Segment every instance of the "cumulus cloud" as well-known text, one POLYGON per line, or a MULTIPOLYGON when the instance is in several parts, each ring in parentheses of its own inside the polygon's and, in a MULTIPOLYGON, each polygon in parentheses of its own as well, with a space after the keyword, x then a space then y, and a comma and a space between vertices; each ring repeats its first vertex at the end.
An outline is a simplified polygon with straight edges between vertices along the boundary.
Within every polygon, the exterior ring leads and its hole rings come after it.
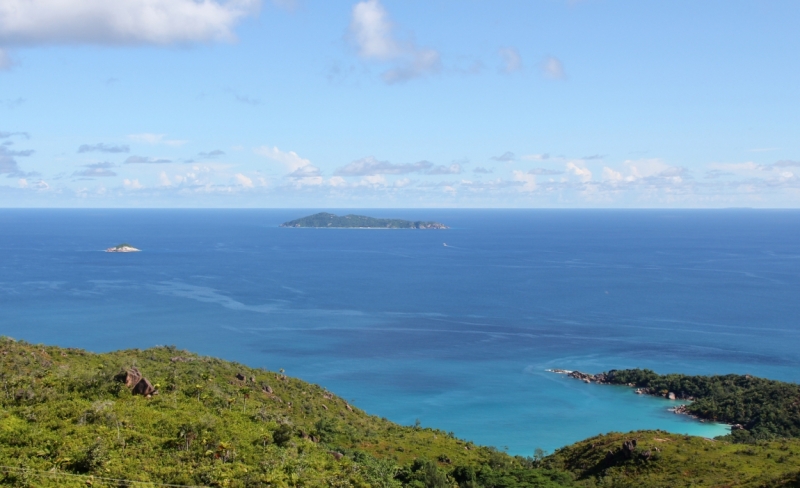
POLYGON ((503 162, 507 162, 514 161, 516 157, 514 153, 512 152, 508 152, 508 151, 503 154, 499 156, 492 157, 491 159, 496 161, 503 162))
POLYGON ((118 174, 111 170, 115 165, 109 162, 102 162, 100 163, 96 163, 85 165, 83 166, 87 169, 74 172, 72 176, 87 177, 87 178, 100 177, 114 177, 118 174))
MULTIPOLYGON (((688 177, 688 172, 686 168, 668 165, 658 158, 652 159, 626 160, 622 167, 617 170, 607 167, 603 167, 602 177, 604 181, 618 187, 622 185, 645 185, 654 187, 673 186, 683 184, 688 177)), ((718 174, 710 177, 712 178, 723 176, 718 174)))
POLYGON ((416 163, 407 163, 397 164, 386 161, 378 161, 374 156, 370 156, 352 162, 345 166, 336 170, 335 175, 342 176, 365 176, 391 174, 395 175, 422 172, 433 168, 433 163, 424 160, 416 163))
POLYGON ((126 153, 130 151, 130 147, 127 145, 117 145, 101 143, 91 145, 89 144, 84 144, 79 147, 77 152, 80 153, 92 152, 115 153, 126 153))
POLYGON ((368 0, 357 3, 353 8, 350 28, 350 32, 355 42, 360 56, 366 59, 390 60, 402 55, 402 49, 393 36, 393 26, 389 19, 388 14, 378 0, 368 0))
POLYGON ((557 80, 561 80, 566 78, 565 70, 563 64, 559 59, 555 57, 549 56, 542 62, 541 69, 544 76, 551 79, 557 80))
POLYGON ((531 192, 535 191, 537 187, 536 183, 536 179, 534 175, 520 171, 516 170, 512 172, 514 182, 522 183, 521 190, 525 192, 531 192))
POLYGON ((234 39, 233 28, 244 18, 257 12, 259 5, 259 0, 206 0, 202 1, 186 0, 85 0, 74 2, 59 0, 4 0, 0 5, 0 45, 17 46, 65 44, 128 45, 146 44, 163 45, 218 41, 230 41, 234 39))
POLYGON ((164 164, 171 163, 172 160, 162 158, 146 157, 138 156, 134 155, 127 158, 124 162, 124 164, 164 164))
POLYGON ((18 185, 20 188, 24 188, 36 190, 41 191, 46 190, 50 188, 49 184, 44 181, 40 179, 34 182, 29 182, 26 178, 22 178, 18 180, 18 185))
POLYGON ((505 47, 498 50, 498 54, 502 61, 500 71, 507 74, 513 73, 522 70, 522 60, 520 55, 516 48, 510 47, 505 47))
POLYGON ((239 173, 235 175, 235 178, 238 184, 246 188, 253 188, 254 186, 252 179, 243 174, 239 173))
POLYGON ((393 63, 395 66, 389 69, 382 74, 384 81, 390 84, 405 81, 428 74, 439 72, 441 67, 440 54, 436 50, 428 48, 420 48, 412 42, 401 43, 394 36, 394 26, 389 18, 388 14, 379 0, 365 0, 357 3, 352 9, 349 36, 353 42, 360 57, 367 60, 393 63))
POLYGON ((131 190, 136 190, 143 189, 144 185, 141 184, 138 179, 125 179, 124 178, 123 183, 124 188, 131 190))
POLYGON ((568 162, 566 169, 568 173, 571 173, 576 176, 582 181, 584 182, 588 181, 592 179, 592 175, 591 171, 587 168, 580 166, 573 162, 568 162))
POLYGON ((321 170, 310 162, 310 160, 301 157, 294 151, 285 152, 276 147, 263 146, 255 149, 255 153, 273 160, 285 166, 289 173, 285 176, 291 179, 294 187, 312 186, 321 185, 324 181, 321 175, 321 170))
POLYGON ((439 175, 460 174, 462 171, 462 166, 458 163, 454 163, 448 166, 441 165, 436 166, 425 172, 430 175, 439 175))
POLYGON ((293 172, 305 166, 311 165, 310 160, 300 157, 296 152, 292 151, 285 152, 280 150, 278 147, 260 146, 253 151, 257 154, 285 165, 290 172, 293 172))
POLYGON ((291 173, 287 175, 287 177, 294 178, 302 178, 317 177, 321 176, 321 170, 317 167, 311 164, 308 164, 297 169, 291 173))
POLYGON ((175 147, 185 145, 188 141, 185 140, 167 139, 165 134, 144 133, 134 134, 128 135, 128 138, 136 142, 150 144, 162 144, 175 147))
POLYGON ((480 174, 488 174, 492 173, 492 170, 482 167, 478 166, 480 167, 476 167, 473 169, 473 173, 480 174))

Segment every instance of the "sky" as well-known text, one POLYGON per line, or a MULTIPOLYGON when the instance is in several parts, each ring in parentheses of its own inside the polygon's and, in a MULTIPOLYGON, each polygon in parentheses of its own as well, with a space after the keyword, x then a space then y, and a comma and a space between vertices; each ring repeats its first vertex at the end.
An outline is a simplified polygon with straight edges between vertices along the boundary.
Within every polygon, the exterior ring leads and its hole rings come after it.
POLYGON ((634 208, 800 207, 800 3, 795 0, 622 1, 602 0, 100 0, 0 0, 0 207, 268 207, 349 208, 411 207, 634 208))

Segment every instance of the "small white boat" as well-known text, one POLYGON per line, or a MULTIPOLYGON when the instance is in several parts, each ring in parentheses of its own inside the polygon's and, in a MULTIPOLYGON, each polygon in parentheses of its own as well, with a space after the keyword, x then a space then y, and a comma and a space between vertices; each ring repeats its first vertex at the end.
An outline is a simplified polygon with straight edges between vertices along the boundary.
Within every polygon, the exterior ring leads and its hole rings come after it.
POLYGON ((448 247, 446 243, 443 243, 444 248, 445 247, 448 247))

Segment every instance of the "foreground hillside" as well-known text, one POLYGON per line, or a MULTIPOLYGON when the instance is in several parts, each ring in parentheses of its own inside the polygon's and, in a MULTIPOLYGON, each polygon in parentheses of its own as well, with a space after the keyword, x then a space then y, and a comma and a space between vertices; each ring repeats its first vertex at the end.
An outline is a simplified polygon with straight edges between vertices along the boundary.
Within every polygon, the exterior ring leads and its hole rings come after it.
POLYGON ((80 350, 34 345, 0 337, 0 486, 130 486, 322 487, 539 488, 614 486, 670 487, 675 486, 776 487, 800 486, 800 439, 757 440, 748 436, 743 443, 679 436, 656 431, 605 434, 563 448, 548 457, 539 452, 535 458, 512 457, 494 449, 478 446, 435 429, 403 426, 367 414, 320 387, 285 375, 164 347, 96 354, 80 350))
POLYGON ((131 486, 107 479, 146 481, 184 485, 225 486, 308 486, 439 487, 450 486, 551 487, 572 486, 570 474, 533 468, 533 460, 512 457, 489 448, 476 446, 437 430, 401 426, 365 413, 318 386, 275 373, 165 347, 100 354, 24 343, 2 338, 0 342, 0 467, 0 484, 18 486, 131 486))
POLYGON ((776 487, 800 487, 800 441, 793 439, 745 444, 671 434, 661 431, 638 431, 625 434, 615 433, 593 437, 561 449, 544 460, 543 465, 571 473, 579 486, 643 487, 666 488, 689 486, 769 488, 776 487))

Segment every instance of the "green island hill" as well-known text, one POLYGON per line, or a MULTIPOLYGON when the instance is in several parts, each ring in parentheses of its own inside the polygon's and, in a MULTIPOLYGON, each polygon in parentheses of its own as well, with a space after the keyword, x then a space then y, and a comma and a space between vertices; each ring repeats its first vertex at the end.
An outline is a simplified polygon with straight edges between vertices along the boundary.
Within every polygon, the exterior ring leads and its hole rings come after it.
POLYGON ((72 487, 127 486, 300 487, 539 488, 618 486, 732 486, 752 487, 797 486, 800 481, 800 440, 781 432, 769 440, 750 438, 712 440, 653 431, 605 434, 558 449, 550 456, 538 449, 531 457, 511 456, 494 448, 479 446, 434 428, 400 425, 366 413, 319 386, 275 372, 179 350, 172 346, 97 354, 79 349, 39 345, 0 337, 0 486, 72 487))
POLYGON ((447 229, 448 227, 441 223, 426 221, 410 221, 398 219, 382 219, 350 214, 351 215, 339 216, 324 212, 316 214, 287 222, 280 225, 281 227, 310 228, 354 228, 387 229, 447 229))

